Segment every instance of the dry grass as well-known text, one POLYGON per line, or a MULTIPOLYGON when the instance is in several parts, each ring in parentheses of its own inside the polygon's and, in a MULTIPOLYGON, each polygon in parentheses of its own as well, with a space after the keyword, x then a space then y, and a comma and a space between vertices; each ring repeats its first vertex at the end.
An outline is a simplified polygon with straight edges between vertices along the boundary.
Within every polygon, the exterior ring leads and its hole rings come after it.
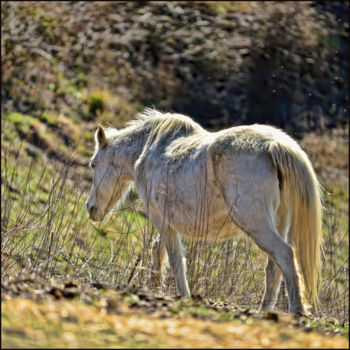
MULTIPOLYGON (((88 195, 89 179, 88 170, 69 163, 46 163, 27 157, 25 149, 6 145, 2 150, 2 195, 1 208, 2 238, 1 247, 3 276, 9 275, 23 269, 40 272, 45 278, 78 279, 89 282, 106 281, 113 285, 135 284, 145 287, 150 272, 151 264, 151 244, 156 234, 149 220, 141 215, 133 212, 136 202, 131 202, 130 210, 124 210, 111 214, 102 224, 94 225, 88 218, 84 203, 88 195)), ((267 258, 255 245, 252 240, 244 236, 218 244, 211 244, 184 240, 188 265, 188 280, 192 292, 207 297, 230 300, 254 309, 258 308, 264 289, 264 266, 267 258)), ((325 256, 322 287, 320 291, 321 309, 313 314, 315 318, 327 320, 332 318, 341 323, 348 322, 349 298, 348 251, 347 191, 339 182, 323 179, 323 184, 327 190, 323 228, 324 228, 325 256)), ((168 270, 165 274, 164 285, 158 293, 177 294, 172 273, 168 270)), ((287 311, 288 301, 283 284, 277 306, 280 311, 287 311)))
POLYGON ((128 308, 123 308, 123 304, 118 305, 124 310, 119 315, 106 313, 98 307, 82 305, 76 302, 56 301, 39 304, 29 300, 19 298, 4 302, 2 307, 3 321, 2 333, 3 337, 3 346, 10 348, 18 346, 18 339, 20 335, 22 346, 29 347, 55 347, 59 344, 65 348, 80 347, 113 348, 117 347, 136 348, 252 348, 260 347, 277 348, 348 348, 348 342, 345 337, 337 336, 329 338, 316 333, 307 334, 299 329, 294 328, 288 317, 281 319, 279 323, 249 320, 244 323, 239 321, 227 322, 214 322, 197 319, 187 316, 180 319, 169 318, 165 319, 159 319, 128 308))

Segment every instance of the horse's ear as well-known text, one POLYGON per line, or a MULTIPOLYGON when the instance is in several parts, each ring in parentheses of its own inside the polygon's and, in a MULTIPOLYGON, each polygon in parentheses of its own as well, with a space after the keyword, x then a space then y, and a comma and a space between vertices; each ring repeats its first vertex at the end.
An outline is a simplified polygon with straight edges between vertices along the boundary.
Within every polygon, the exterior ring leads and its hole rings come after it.
POLYGON ((95 138, 99 148, 102 149, 107 145, 107 141, 106 137, 105 132, 102 126, 99 123, 98 128, 96 132, 95 137, 95 138))

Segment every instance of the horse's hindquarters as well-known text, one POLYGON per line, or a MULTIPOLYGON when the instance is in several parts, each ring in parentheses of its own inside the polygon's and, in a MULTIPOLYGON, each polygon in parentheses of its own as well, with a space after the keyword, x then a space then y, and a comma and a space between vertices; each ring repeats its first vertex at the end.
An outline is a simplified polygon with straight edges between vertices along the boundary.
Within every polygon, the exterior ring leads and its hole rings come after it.
POLYGON ((267 154, 253 154, 223 155, 220 160, 216 162, 214 170, 215 178, 217 184, 221 191, 228 211, 232 220, 247 233, 257 229, 267 221, 275 228, 275 215, 280 203, 280 193, 277 172, 267 154))

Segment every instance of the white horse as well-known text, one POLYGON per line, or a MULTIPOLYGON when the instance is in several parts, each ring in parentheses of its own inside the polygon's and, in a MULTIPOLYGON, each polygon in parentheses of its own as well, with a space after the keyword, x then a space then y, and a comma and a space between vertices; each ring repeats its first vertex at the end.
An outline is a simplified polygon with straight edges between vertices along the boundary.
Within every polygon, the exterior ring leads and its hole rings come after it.
POLYGON ((153 246, 153 268, 149 283, 154 284, 160 282, 162 265, 167 255, 176 281, 176 285, 182 296, 190 296, 186 273, 186 267, 180 235, 197 239, 216 241, 233 237, 239 229, 249 235, 268 256, 265 292, 261 306, 261 310, 271 310, 275 305, 280 285, 281 272, 285 278, 289 299, 289 311, 300 313, 306 312, 310 302, 316 305, 318 301, 317 293, 321 272, 321 257, 322 244, 321 219, 322 211, 320 187, 312 166, 307 156, 294 140, 281 130, 265 125, 256 125, 234 127, 217 132, 208 132, 187 116, 171 113, 162 113, 153 109, 147 109, 121 130, 99 126, 95 134, 96 149, 90 163, 94 171, 91 193, 86 203, 90 218, 95 221, 101 221, 123 195, 132 181, 147 211, 148 216, 160 234, 153 246))

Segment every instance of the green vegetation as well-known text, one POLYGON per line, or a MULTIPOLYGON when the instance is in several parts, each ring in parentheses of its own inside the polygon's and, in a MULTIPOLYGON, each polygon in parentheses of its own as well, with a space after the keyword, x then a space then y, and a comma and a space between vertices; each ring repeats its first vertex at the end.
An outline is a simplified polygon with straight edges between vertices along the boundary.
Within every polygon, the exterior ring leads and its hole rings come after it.
POLYGON ((45 123, 49 125, 55 125, 56 121, 57 121, 58 115, 55 113, 45 112, 39 115, 39 120, 40 120, 44 123, 45 123))
POLYGON ((13 124, 18 131, 22 136, 29 134, 29 133, 33 127, 33 123, 35 122, 35 118, 34 118, 30 116, 15 112, 13 112, 6 115, 5 114, 5 119, 6 119, 12 124, 13 124))
MULTIPOLYGON (((34 263, 35 269, 41 269, 47 276, 58 275, 93 281, 108 281, 116 285, 131 283, 142 285, 146 284, 151 266, 151 244, 156 234, 149 220, 131 209, 114 212, 101 223, 95 224, 89 220, 84 203, 88 195, 90 184, 87 176, 91 177, 91 171, 82 166, 75 166, 28 157, 25 141, 20 149, 13 148, 5 141, 2 157, 3 180, 1 189, 3 198, 2 205, 3 239, 5 243, 3 249, 3 265, 7 274, 29 265, 28 261, 35 257, 34 263)), ((265 257, 249 238, 244 236, 219 244, 207 244, 184 239, 188 260, 188 278, 193 293, 218 298, 223 300, 228 297, 237 304, 258 308, 263 291, 265 257)), ((321 309, 313 313, 316 318, 334 318, 342 322, 346 321, 348 277, 346 271, 348 262, 347 207, 348 195, 343 187, 329 185, 325 203, 324 228, 325 257, 321 292, 321 309)), ((172 294, 177 292, 170 271, 165 274, 163 292, 172 294)), ((288 302, 283 286, 277 307, 286 312, 288 302)), ((10 119, 16 128, 23 123, 15 113, 10 119)), ((84 148, 85 160, 91 155, 92 149, 84 148)), ((34 120, 25 116, 25 122, 34 120)), ((88 137, 87 143, 93 141, 88 137)))
MULTIPOLYGON (((135 202, 129 209, 113 213, 100 224, 94 224, 89 220, 85 207, 85 201, 89 192, 92 174, 86 165, 94 150, 93 130, 88 128, 81 118, 79 122, 52 112, 39 113, 37 117, 13 112, 5 114, 3 125, 2 171, 2 236, 4 240, 2 261, 3 271, 10 274, 29 266, 34 270, 44 271, 46 278, 57 275, 67 278, 86 279, 90 281, 108 281, 118 286, 130 283, 145 286, 151 267, 151 244, 156 234, 149 220, 137 212, 135 202), (58 154, 61 149, 64 155, 57 159, 44 159, 43 154, 58 154), (80 162, 73 165, 69 159, 71 155, 80 162)), ((188 260, 188 278, 193 293, 224 300, 228 298, 238 304, 258 308, 263 291, 265 257, 249 238, 244 235, 224 243, 211 245, 184 239, 188 260)), ((348 234, 348 192, 341 179, 326 176, 320 180, 325 189, 325 208, 323 224, 325 251, 323 270, 323 280, 320 292, 321 308, 313 313, 314 319, 336 319, 338 323, 347 323, 348 297, 348 234)), ((321 169, 341 169, 343 165, 336 155, 345 153, 347 141, 346 132, 326 140, 324 135, 317 143, 317 135, 303 141, 303 145, 316 165, 321 161, 321 169), (321 148, 328 142, 332 147, 321 148)), ((104 90, 97 90, 82 98, 108 105, 114 97, 104 90)), ((163 282, 162 293, 175 294, 176 290, 172 274, 167 270, 163 282)), ((281 311, 287 311, 288 300, 283 285, 277 307, 281 311)), ((202 315, 207 312, 200 307, 196 310, 192 306, 185 312, 202 315)), ((228 320, 232 317, 223 313, 220 318, 228 320)))

